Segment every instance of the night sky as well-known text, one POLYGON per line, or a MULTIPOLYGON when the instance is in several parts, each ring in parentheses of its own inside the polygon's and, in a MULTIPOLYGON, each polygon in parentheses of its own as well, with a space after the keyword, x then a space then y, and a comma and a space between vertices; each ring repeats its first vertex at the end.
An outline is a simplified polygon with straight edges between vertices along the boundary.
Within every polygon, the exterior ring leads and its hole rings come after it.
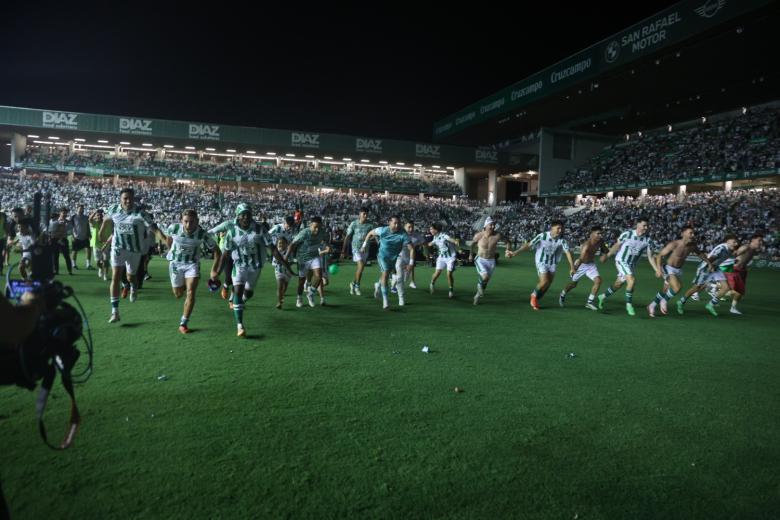
POLYGON ((216 2, 213 7, 166 11, 133 3, 119 10, 78 10, 75 3, 13 11, 14 5, 1 8, 4 21, 0 49, 0 105, 162 118, 430 141, 433 122, 675 3, 668 1, 638 3, 618 9, 603 3, 544 3, 519 15, 509 13, 506 7, 467 3, 468 7, 447 6, 445 15, 420 8, 424 3, 380 6, 371 2, 345 9, 328 2, 329 9, 311 7, 303 3, 289 3, 289 9, 254 12, 216 2))

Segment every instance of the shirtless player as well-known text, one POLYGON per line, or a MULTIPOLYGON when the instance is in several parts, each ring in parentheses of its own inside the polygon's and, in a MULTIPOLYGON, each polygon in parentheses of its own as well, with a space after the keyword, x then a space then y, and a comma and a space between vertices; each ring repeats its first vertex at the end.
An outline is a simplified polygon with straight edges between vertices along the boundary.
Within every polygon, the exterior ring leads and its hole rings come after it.
POLYGON ((744 297, 747 277, 747 267, 755 255, 761 251, 763 247, 763 235, 759 234, 754 234, 749 243, 739 247, 736 252, 736 260, 732 272, 727 272, 726 275, 728 283, 731 289, 732 303, 729 313, 739 315, 743 313, 737 309, 737 303, 744 297))
POLYGON ((469 261, 474 261, 479 277, 477 287, 477 291, 473 299, 474 306, 478 304, 480 299, 484 296, 484 292, 496 266, 496 251, 498 242, 502 237, 501 233, 495 233, 495 222, 489 216, 484 223, 484 230, 474 235, 469 256, 469 261), (474 256, 474 248, 478 250, 476 258, 474 256))
POLYGON ((588 296, 585 307, 591 310, 597 311, 598 309, 595 304, 595 300, 602 280, 596 264, 594 261, 597 253, 601 253, 600 260, 603 264, 606 262, 609 249, 604 243, 602 233, 602 228, 599 226, 593 226, 591 230, 589 239, 581 244, 579 257, 574 263, 574 272, 569 283, 562 291, 559 297, 559 305, 563 308, 567 293, 574 289, 578 284, 579 279, 586 275, 593 283, 592 290, 588 296))
POLYGON ((696 255, 709 265, 710 271, 712 270, 711 262, 705 253, 700 251, 695 241, 695 230, 690 226, 685 226, 681 233, 681 238, 668 243, 656 256, 656 265, 660 266, 664 275, 665 287, 668 283, 668 288, 657 293, 653 301, 646 307, 650 317, 655 317, 656 307, 660 304, 661 313, 666 315, 668 311, 668 303, 681 289, 682 268, 688 256, 692 254, 696 255), (663 257, 667 257, 664 265, 663 257))

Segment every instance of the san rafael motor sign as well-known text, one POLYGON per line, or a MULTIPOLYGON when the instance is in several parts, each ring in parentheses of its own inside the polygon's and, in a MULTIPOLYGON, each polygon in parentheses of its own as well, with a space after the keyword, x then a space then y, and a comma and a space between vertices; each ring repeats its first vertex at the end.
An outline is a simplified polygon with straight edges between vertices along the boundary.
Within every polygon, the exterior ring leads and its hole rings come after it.
POLYGON ((303 148, 320 149, 320 134, 310 133, 297 132, 293 132, 291 136, 291 145, 294 147, 303 148))
POLYGON ((123 134, 140 135, 151 136, 153 133, 152 124, 152 120, 128 118, 120 118, 119 123, 119 132, 123 134))
POLYGON ((189 126, 189 137, 194 139, 205 140, 220 140, 220 127, 216 125, 199 124, 191 123, 189 126))
POLYGON ((78 113, 59 112, 45 111, 42 114, 42 126, 46 128, 63 129, 67 129, 78 130, 78 113))

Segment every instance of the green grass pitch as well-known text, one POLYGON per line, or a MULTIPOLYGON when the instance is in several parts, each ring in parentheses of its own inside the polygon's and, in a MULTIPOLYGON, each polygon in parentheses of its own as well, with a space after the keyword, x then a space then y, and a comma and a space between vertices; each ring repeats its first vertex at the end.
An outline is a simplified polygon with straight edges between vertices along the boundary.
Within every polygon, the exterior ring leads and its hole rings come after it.
MULTIPOLYGON (((275 310, 275 282, 268 268, 244 315, 249 339, 236 338, 232 315, 225 302, 202 283, 190 325, 195 332, 185 337, 177 332, 182 302, 171 295, 166 262, 156 259, 137 303, 121 302, 122 323, 110 325, 107 284, 83 269, 61 279, 73 286, 87 311, 96 344, 94 377, 76 390, 84 421, 73 448, 59 453, 47 449, 38 438, 34 412, 35 394, 16 388, 0 388, 0 478, 14 518, 264 518, 268 517, 455 518, 777 518, 780 514, 780 351, 778 339, 780 272, 752 270, 741 316, 731 316, 725 303, 718 319, 707 314, 702 303, 689 302, 686 314, 648 319, 644 307, 661 285, 644 261, 635 294, 636 318, 625 315, 623 290, 608 301, 606 312, 596 313, 582 307, 591 282, 584 279, 561 310, 556 296, 567 280, 565 263, 537 313, 527 303, 536 278, 529 254, 500 264, 480 307, 471 304, 477 278, 474 267, 456 270, 456 300, 448 301, 444 277, 433 296, 426 291, 431 269, 418 267, 418 290, 409 290, 406 308, 383 312, 371 293, 378 269, 370 267, 363 278, 363 297, 350 297, 346 288, 354 271, 350 262, 331 278, 328 307, 295 309, 292 287, 284 311, 275 310)), ((46 417, 51 437, 59 438, 66 422, 67 399, 58 382, 46 417)), ((607 284, 614 280, 614 265, 599 266, 607 284)), ((690 282, 695 264, 687 264, 685 278, 690 282)))

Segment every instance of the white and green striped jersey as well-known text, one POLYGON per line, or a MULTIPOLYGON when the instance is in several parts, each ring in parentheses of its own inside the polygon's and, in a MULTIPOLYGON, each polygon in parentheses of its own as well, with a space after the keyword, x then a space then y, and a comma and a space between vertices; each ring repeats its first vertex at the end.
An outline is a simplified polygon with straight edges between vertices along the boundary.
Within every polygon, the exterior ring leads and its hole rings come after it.
MULTIPOLYGON (((729 263, 733 263, 734 256, 732 251, 728 247, 727 243, 722 243, 715 247, 707 256, 711 260, 713 267, 717 268, 723 265, 728 265, 729 263)), ((701 261, 697 267, 697 272, 700 271, 707 270, 708 266, 707 262, 701 261)))
POLYGON ((452 240, 450 236, 442 232, 440 232, 432 238, 431 242, 437 247, 439 258, 452 258, 456 256, 457 252, 456 245, 448 240, 452 240))
POLYGON ((550 232, 543 232, 538 234, 531 240, 530 245, 532 249, 535 249, 535 260, 537 264, 552 265, 556 265, 565 251, 569 251, 569 246, 566 240, 560 236, 553 238, 550 232))
POLYGON ((329 237, 327 232, 321 227, 317 234, 312 234, 311 228, 305 228, 296 235, 292 242, 294 244, 300 244, 296 252, 299 265, 319 257, 319 250, 327 246, 329 237))
POLYGON ((125 211, 118 203, 107 208, 105 218, 112 219, 114 228, 113 232, 112 247, 117 250, 123 250, 135 253, 146 253, 143 248, 148 227, 154 226, 153 218, 146 212, 137 210, 134 206, 129 211, 125 211))
MULTIPOLYGON (((272 257, 272 264, 276 273, 283 274, 289 274, 289 272, 285 266, 276 259, 276 257, 272 257)), ((279 253, 286 261, 287 255, 286 251, 279 251, 279 253)))
POLYGON ((616 256, 616 262, 620 262, 631 267, 635 266, 638 260, 647 249, 651 247, 651 242, 650 237, 646 234, 640 236, 633 230, 629 230, 622 233, 618 240, 621 245, 616 256))
POLYGON ((235 220, 227 220, 216 226, 208 230, 208 233, 213 236, 217 235, 217 234, 229 231, 232 228, 236 226, 235 220))
POLYGON ((172 240, 172 244, 167 256, 167 260, 184 263, 192 263, 200 261, 201 252, 201 248, 204 244, 209 250, 217 246, 213 237, 200 226, 191 234, 186 233, 183 225, 179 223, 170 225, 167 229, 167 234, 172 240))
POLYGON ((366 222, 361 224, 358 218, 357 220, 352 221, 348 227, 346 234, 347 236, 352 235, 352 240, 351 245, 353 251, 357 251, 361 248, 367 234, 374 229, 373 224, 366 222))
POLYGON ((293 235, 292 229, 285 229, 285 225, 282 223, 272 226, 268 232, 271 237, 274 244, 278 242, 279 238, 284 238, 288 244, 292 241, 293 235))
POLYGON ((272 245, 272 240, 268 233, 255 223, 252 223, 248 229, 243 229, 239 226, 234 226, 229 229, 225 237, 224 244, 225 251, 230 251, 235 266, 247 268, 258 269, 264 265, 266 258, 267 248, 272 245))
MULTIPOLYGON (((425 243, 424 235, 422 233, 415 231, 411 232, 413 233, 408 233, 409 243, 415 248, 425 243)), ((401 251, 400 256, 403 262, 408 263, 410 260, 410 254, 408 248, 404 247, 401 251)))

